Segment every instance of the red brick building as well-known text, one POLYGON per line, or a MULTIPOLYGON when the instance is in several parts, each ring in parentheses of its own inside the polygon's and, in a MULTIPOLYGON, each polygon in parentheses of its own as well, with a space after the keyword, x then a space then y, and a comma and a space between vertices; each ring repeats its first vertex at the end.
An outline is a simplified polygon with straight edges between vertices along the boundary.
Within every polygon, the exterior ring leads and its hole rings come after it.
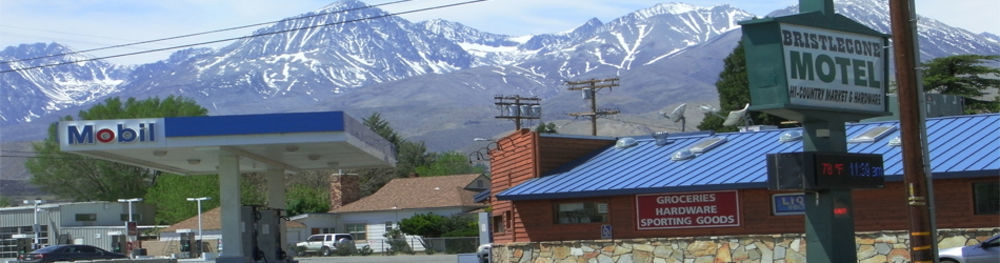
MULTIPOLYGON (((492 187, 489 199, 492 209, 493 238, 495 243, 729 235, 790 233, 804 233, 804 217, 777 201, 802 200, 786 197, 790 192, 769 191, 766 186, 767 174, 765 154, 801 151, 801 141, 794 140, 797 128, 743 133, 693 133, 673 135, 661 140, 647 136, 618 140, 614 138, 553 135, 542 135, 526 130, 517 131, 496 141, 499 147, 491 152, 492 187), (693 204, 688 206, 670 206, 672 201, 693 204)), ((1000 228, 1000 114, 950 117, 928 120, 929 145, 938 228, 1000 228)), ((905 230, 909 221, 904 188, 901 179, 901 159, 899 147, 889 142, 898 134, 896 121, 848 125, 848 139, 853 138, 879 128, 888 131, 865 142, 848 144, 850 152, 883 154, 886 183, 884 188, 853 191, 853 213, 856 231, 905 230)))

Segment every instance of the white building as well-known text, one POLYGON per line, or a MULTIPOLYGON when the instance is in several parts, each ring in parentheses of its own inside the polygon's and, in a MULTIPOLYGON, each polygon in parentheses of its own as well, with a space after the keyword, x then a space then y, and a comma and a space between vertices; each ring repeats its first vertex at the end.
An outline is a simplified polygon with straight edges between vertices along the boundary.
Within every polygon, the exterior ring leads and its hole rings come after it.
MULTIPOLYGON (((128 204, 115 202, 78 202, 74 203, 62 203, 40 204, 36 213, 34 204, 21 206, 0 208, 0 258, 12 258, 16 256, 14 235, 34 237, 33 226, 36 214, 39 226, 38 239, 41 246, 56 244, 84 244, 93 245, 111 251, 112 247, 112 236, 125 234, 125 224, 128 220, 128 204)), ((151 206, 141 203, 133 203, 133 219, 140 226, 140 230, 151 228, 154 221, 155 209, 151 206)))

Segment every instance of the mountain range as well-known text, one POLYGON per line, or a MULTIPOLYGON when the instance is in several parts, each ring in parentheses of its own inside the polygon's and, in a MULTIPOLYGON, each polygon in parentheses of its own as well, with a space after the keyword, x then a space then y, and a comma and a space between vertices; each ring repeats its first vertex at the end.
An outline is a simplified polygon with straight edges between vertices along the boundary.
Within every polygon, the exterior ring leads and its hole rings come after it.
MULTIPOLYGON (((558 123, 560 133, 589 134, 589 121, 572 119, 566 113, 589 111, 578 93, 568 91, 564 81, 619 76, 621 86, 597 93, 600 107, 619 109, 623 113, 600 120, 598 135, 614 136, 646 133, 663 130, 678 131, 682 128, 657 114, 680 104, 718 104, 714 85, 726 57, 736 45, 741 33, 738 22, 758 16, 728 5, 702 7, 679 3, 662 3, 604 22, 593 18, 570 30, 551 34, 512 36, 484 32, 455 22, 440 20, 413 22, 394 16, 363 20, 389 14, 355 0, 342 0, 318 10, 257 29, 254 33, 264 36, 242 39, 218 49, 198 48, 179 50, 162 61, 136 66, 120 66, 98 60, 0 74, 0 89, 6 101, 0 106, 0 142, 28 141, 44 139, 46 127, 61 116, 71 115, 109 97, 146 97, 176 95, 192 98, 215 115, 342 110, 359 119, 378 111, 400 133, 411 140, 424 141, 434 151, 476 148, 472 137, 490 137, 513 129, 512 122, 495 118, 499 113, 494 106, 494 95, 536 96, 542 99, 542 121, 558 123)), ((987 33, 977 34, 920 16, 919 44, 923 60, 958 54, 1000 54, 1000 37, 987 33)), ((0 71, 85 58, 78 55, 23 61, 16 60, 72 52, 60 43, 34 43, 7 47, 0 52, 0 65, 0 71)), ((835 4, 837 12, 877 30, 889 33, 888 5, 882 0, 837 0, 835 4)), ((693 130, 703 114, 688 111, 686 130, 693 130)), ((798 12, 794 6, 774 11, 766 16, 780 16, 798 12)))

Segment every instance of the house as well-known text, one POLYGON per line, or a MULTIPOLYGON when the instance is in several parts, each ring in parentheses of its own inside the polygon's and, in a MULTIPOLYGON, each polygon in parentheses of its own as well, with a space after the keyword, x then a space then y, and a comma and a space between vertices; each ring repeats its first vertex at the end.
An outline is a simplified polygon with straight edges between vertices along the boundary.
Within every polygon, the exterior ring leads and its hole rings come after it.
MULTIPOLYGON (((618 138, 538 134, 524 129, 496 141, 501 146, 490 152, 492 181, 490 196, 495 254, 502 260, 537 260, 513 258, 517 255, 531 255, 532 244, 551 241, 577 247, 600 246, 613 239, 619 244, 649 247, 659 244, 703 242, 698 246, 732 250, 732 255, 800 251, 797 240, 804 231, 802 191, 772 191, 767 188, 768 170, 765 154, 802 152, 801 127, 730 133, 695 132, 670 135, 664 139, 645 136, 618 138), (759 252, 762 246, 737 246, 757 242, 780 250, 759 252), (775 240, 787 236, 793 237, 784 243, 775 240), (721 237, 715 241, 708 237, 721 237)), ((937 225, 961 242, 1000 231, 1000 114, 983 114, 927 119, 928 148, 936 201, 937 225)), ((892 142, 899 134, 898 120, 847 124, 848 152, 882 155, 885 181, 884 188, 853 190, 853 214, 856 231, 895 231, 891 240, 903 240, 908 222, 906 189, 902 181, 902 159, 900 145, 892 142)), ((892 243, 884 252, 905 254, 905 243, 892 243)), ((550 261, 588 259, 546 258, 550 261)), ((874 244, 859 244, 861 252, 874 244)), ((549 247, 558 252, 561 247, 549 247)))
MULTIPOLYGON (((383 251, 388 247, 384 235, 387 229, 398 227, 398 222, 417 214, 431 213, 443 216, 449 216, 466 213, 483 208, 484 204, 474 203, 474 195, 489 188, 489 178, 480 174, 465 174, 458 175, 393 179, 373 194, 330 211, 336 222, 332 229, 326 229, 330 232, 351 233, 359 246, 367 245, 376 252, 383 251)), ((410 238, 410 246, 419 251, 423 249, 419 242, 410 238)))
MULTIPOLYGON (((180 246, 181 234, 186 233, 193 235, 193 239, 198 240, 199 228, 198 222, 199 216, 196 215, 160 230, 159 240, 144 242, 143 247, 148 249, 148 254, 155 256, 163 256, 180 253, 180 246)), ((205 243, 205 252, 217 253, 219 248, 219 243, 222 238, 221 213, 221 207, 216 207, 206 211, 201 214, 201 238, 205 243)), ((302 236, 307 231, 305 225, 298 222, 282 220, 287 236, 302 236)))

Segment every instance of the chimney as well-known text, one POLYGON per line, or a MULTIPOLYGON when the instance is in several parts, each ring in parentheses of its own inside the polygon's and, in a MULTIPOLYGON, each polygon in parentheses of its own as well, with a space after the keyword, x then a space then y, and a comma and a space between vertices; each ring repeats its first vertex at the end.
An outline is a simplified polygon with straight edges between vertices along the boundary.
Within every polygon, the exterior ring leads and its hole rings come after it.
POLYGON ((337 174, 331 174, 330 179, 330 210, 334 210, 352 202, 357 201, 360 197, 360 180, 358 175, 354 174, 346 174, 341 173, 337 174))

